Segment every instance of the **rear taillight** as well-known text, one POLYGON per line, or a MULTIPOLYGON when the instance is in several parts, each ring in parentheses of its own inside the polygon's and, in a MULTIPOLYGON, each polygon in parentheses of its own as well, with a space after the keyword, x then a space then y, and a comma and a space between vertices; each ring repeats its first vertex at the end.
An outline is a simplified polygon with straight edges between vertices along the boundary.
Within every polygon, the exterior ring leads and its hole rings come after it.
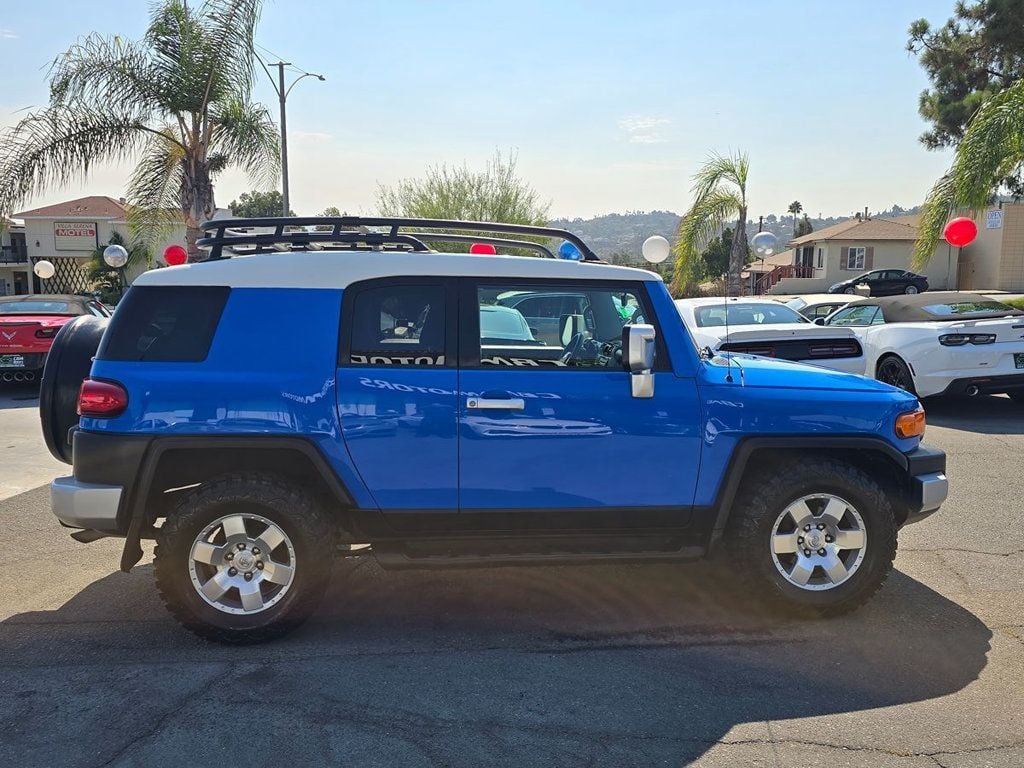
POLYGON ((83 381, 80 389, 77 410, 80 416, 99 418, 115 417, 124 412, 128 404, 128 393, 119 383, 88 378, 83 381))
POLYGON ((939 343, 945 346, 962 346, 968 343, 975 345, 983 345, 995 343, 996 338, 996 334, 945 334, 939 336, 939 343))
POLYGON ((47 327, 36 330, 34 334, 36 338, 45 339, 50 339, 54 337, 59 329, 55 327, 47 327))

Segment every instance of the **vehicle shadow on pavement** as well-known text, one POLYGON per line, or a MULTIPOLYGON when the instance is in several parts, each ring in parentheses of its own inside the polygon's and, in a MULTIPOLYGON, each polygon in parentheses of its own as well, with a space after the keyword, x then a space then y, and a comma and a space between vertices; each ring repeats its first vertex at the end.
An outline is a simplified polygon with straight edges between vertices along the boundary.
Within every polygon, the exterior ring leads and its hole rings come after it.
MULTIPOLYGON (((474 766, 578 765, 582 766, 681 765, 700 757, 739 724, 749 724, 727 739, 769 750, 773 737, 768 721, 813 717, 919 702, 955 693, 974 681, 984 667, 992 633, 973 614, 898 571, 871 604, 852 616, 826 621, 784 620, 759 610, 729 588, 712 587, 718 573, 708 565, 559 567, 423 572, 384 572, 370 559, 338 562, 325 603, 314 619, 284 641, 236 649, 204 643, 177 627, 160 608, 149 566, 107 576, 81 590, 55 611, 21 613, 0 624, 0 763, 11 765, 208 765, 245 747, 248 765, 474 766)), ((807 743, 841 738, 843 727, 818 721, 803 734, 807 743)))
POLYGON ((931 398, 925 402, 926 416, 929 425, 984 434, 1024 434, 1024 404, 1020 404, 1007 397, 991 396, 978 396, 973 398, 959 397, 931 398))
POLYGON ((38 408, 39 402, 39 384, 12 384, 0 382, 0 410, 31 408, 38 408))

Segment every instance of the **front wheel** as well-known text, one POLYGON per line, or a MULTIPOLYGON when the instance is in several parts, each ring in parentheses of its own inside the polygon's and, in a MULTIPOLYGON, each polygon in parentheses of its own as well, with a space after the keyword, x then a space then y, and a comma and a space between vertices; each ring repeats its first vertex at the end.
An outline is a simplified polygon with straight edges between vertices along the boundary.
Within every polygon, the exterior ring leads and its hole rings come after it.
POLYGON ((849 295, 855 295, 856 293, 856 289, 852 287, 849 287, 843 290, 844 294, 849 295))
POLYGON ((856 609, 877 592, 889 574, 896 551, 896 524, 888 495, 874 479, 856 467, 839 460, 800 458, 798 466, 783 473, 765 473, 749 477, 730 519, 726 542, 730 565, 747 588, 771 604, 790 613, 815 616, 839 615, 856 609))
POLYGON ((166 607, 187 629, 209 640, 235 644, 259 642, 281 636, 305 621, 317 606, 328 582, 335 548, 331 520, 303 490, 277 478, 254 474, 227 475, 195 488, 171 511, 159 532, 154 562, 157 586, 166 607))

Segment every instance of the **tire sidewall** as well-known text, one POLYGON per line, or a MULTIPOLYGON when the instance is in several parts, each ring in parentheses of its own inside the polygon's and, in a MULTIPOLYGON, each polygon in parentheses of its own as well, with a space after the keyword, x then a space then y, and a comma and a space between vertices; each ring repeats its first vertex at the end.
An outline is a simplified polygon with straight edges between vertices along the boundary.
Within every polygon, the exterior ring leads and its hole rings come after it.
POLYGON ((319 601, 331 569, 324 561, 323 543, 313 538, 297 516, 302 514, 302 509, 292 510, 256 500, 244 493, 225 493, 205 496, 200 492, 182 502, 173 514, 177 515, 170 534, 161 534, 157 567, 163 571, 161 580, 168 598, 182 607, 199 623, 227 633, 237 632, 241 635, 248 631, 274 628, 274 634, 287 632, 305 619, 308 613, 319 601), (189 569, 192 546, 199 534, 214 521, 226 515, 241 512, 261 515, 279 526, 288 537, 294 550, 294 577, 285 595, 271 607, 254 614, 229 614, 216 609, 200 596, 192 583, 189 569))
POLYGON ((751 564, 783 601, 797 607, 816 608, 829 608, 853 601, 865 590, 873 590, 880 579, 884 578, 895 553, 896 530, 891 509, 885 497, 873 498, 876 494, 866 491, 848 479, 833 475, 817 478, 806 476, 787 486, 786 490, 763 500, 753 541, 748 541, 745 548, 755 561, 751 564), (858 569, 849 579, 839 586, 820 591, 804 590, 788 582, 775 566, 771 545, 775 522, 785 509, 800 498, 820 493, 831 493, 850 503, 860 515, 864 523, 866 538, 866 551, 858 569))

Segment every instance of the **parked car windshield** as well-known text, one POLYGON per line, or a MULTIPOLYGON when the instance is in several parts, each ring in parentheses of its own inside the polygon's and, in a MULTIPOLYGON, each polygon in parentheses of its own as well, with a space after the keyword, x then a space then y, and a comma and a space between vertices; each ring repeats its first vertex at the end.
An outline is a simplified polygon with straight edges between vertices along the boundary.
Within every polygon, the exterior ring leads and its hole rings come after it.
POLYGON ((698 327, 711 327, 728 325, 750 325, 807 323, 809 321, 797 312, 785 305, 773 302, 759 303, 744 303, 699 306, 695 310, 695 321, 698 327))
POLYGON ((33 299, 27 299, 18 301, 6 302, 0 302, 0 314, 6 315, 13 314, 60 314, 65 315, 72 314, 76 315, 83 314, 81 307, 64 301, 52 301, 33 299))
POLYGON ((839 326, 864 326, 884 323, 884 319, 877 305, 858 305, 837 311, 826 320, 826 325, 839 326))
POLYGON ((482 338, 492 338, 512 340, 533 341, 534 338, 522 314, 516 309, 497 306, 480 306, 480 334, 482 338))
POLYGON ((966 316, 1004 312, 1017 315, 1019 311, 1010 306, 994 300, 980 300, 976 301, 953 302, 927 305, 923 307, 928 313, 939 316, 966 316))

